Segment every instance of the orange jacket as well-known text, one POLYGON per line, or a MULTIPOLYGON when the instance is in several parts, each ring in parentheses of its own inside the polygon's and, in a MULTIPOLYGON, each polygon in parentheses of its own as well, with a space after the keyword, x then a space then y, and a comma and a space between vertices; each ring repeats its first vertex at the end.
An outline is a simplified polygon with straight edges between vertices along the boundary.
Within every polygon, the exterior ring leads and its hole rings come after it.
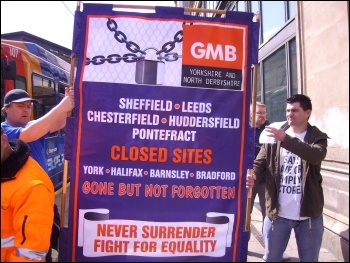
MULTIPOLYGON (((45 261, 45 256, 50 246, 50 237, 53 223, 54 213, 52 208, 54 204, 54 187, 49 177, 37 162, 31 156, 19 157, 15 161, 12 154, 8 164, 6 159, 1 168, 1 262, 28 262, 45 261), (19 166, 19 170, 13 169, 14 164, 19 166)), ((22 142, 19 142, 19 147, 28 146, 22 142)))

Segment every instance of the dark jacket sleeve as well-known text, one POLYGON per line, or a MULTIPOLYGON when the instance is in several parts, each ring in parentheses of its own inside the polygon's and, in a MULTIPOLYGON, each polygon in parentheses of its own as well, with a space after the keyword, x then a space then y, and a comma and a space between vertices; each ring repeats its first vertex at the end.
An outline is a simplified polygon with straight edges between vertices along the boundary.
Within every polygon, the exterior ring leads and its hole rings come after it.
POLYGON ((263 144, 261 147, 259 152, 254 161, 253 168, 256 178, 256 182, 254 183, 258 184, 261 181, 265 179, 266 172, 266 156, 267 152, 266 150, 268 145, 267 144, 263 144))
POLYGON ((327 152, 327 136, 323 135, 320 135, 314 138, 310 143, 306 137, 305 139, 306 143, 302 141, 297 138, 294 138, 286 134, 286 139, 282 142, 281 146, 297 155, 311 164, 315 165, 322 162, 326 156, 327 152))

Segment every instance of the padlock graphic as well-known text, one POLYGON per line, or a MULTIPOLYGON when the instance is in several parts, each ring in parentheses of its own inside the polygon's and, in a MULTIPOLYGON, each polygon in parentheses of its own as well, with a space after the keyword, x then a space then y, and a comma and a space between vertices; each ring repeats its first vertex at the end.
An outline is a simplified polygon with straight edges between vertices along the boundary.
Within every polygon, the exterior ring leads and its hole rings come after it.
MULTIPOLYGON (((152 57, 151 54, 146 54, 145 58, 136 61, 136 69, 135 80, 137 84, 143 84, 162 85, 164 81, 165 67, 165 62, 162 61, 157 58, 155 53, 152 57)), ((154 50, 158 52, 155 48, 147 48, 143 51, 151 50, 150 49, 154 50)))

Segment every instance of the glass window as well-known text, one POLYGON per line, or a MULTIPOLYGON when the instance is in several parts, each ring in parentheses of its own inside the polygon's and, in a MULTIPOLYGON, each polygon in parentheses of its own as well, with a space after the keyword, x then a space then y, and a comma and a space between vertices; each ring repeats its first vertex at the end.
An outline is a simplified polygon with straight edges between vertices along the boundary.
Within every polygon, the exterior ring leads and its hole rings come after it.
POLYGON ((298 93, 298 84, 297 65, 297 55, 296 44, 296 40, 294 37, 289 43, 289 48, 290 66, 290 83, 291 87, 292 95, 298 93))
POLYGON ((250 9, 251 7, 250 11, 254 13, 258 12, 259 10, 259 1, 250 1, 250 6, 251 4, 250 9))
POLYGON ((62 98, 65 96, 65 88, 70 86, 68 84, 59 82, 58 87, 59 85, 58 92, 59 90, 58 94, 59 92, 59 97, 62 98))
POLYGON ((285 103, 287 96, 287 79, 286 60, 285 47, 283 46, 273 53, 273 54, 263 61, 263 81, 265 92, 265 102, 267 106, 267 117, 270 122, 285 121, 285 109, 286 105, 285 103))
POLYGON ((256 64, 257 76, 257 101, 263 102, 262 98, 261 81, 260 64, 256 64))
POLYGON ((218 1, 206 1, 208 5, 207 8, 210 9, 216 9, 216 8, 218 1))
POLYGON ((263 37, 262 41, 265 42, 283 27, 285 23, 285 10, 284 1, 261 1, 262 8, 261 15, 262 28, 263 32, 263 37))
POLYGON ((294 18, 295 16, 295 1, 288 1, 288 19, 294 18))
MULTIPOLYGON (((250 12, 253 12, 255 14, 259 12, 259 2, 257 1, 250 1, 250 12)), ((253 22, 256 22, 256 18, 254 15, 253 22)))
POLYGON ((34 119, 40 118, 41 117, 51 110, 57 103, 56 102, 56 95, 53 80, 37 75, 33 75, 33 86, 32 95, 33 99, 39 100, 39 104, 34 104, 34 119))
POLYGON ((252 68, 251 75, 252 73, 252 79, 251 83, 252 87, 252 97, 254 94, 253 95, 254 90, 254 79, 256 75, 256 101, 262 102, 262 95, 260 79, 260 66, 259 64, 255 64, 252 68), (254 70, 256 70, 256 73, 254 73, 254 70))
POLYGON ((239 11, 244 12, 245 10, 245 1, 239 1, 238 4, 238 10, 236 11, 239 11))
POLYGON ((25 78, 20 76, 16 76, 15 84, 15 88, 17 89, 21 89, 27 91, 26 85, 25 78))
POLYGON ((233 10, 234 11, 238 11, 238 2, 236 2, 232 1, 233 5, 234 5, 233 10))
POLYGON ((229 1, 226 5, 226 9, 230 11, 236 11, 236 9, 237 5, 232 1, 229 1))
POLYGON ((33 75, 33 86, 36 87, 44 89, 47 92, 54 92, 54 84, 53 80, 45 78, 41 76, 35 75, 33 75))

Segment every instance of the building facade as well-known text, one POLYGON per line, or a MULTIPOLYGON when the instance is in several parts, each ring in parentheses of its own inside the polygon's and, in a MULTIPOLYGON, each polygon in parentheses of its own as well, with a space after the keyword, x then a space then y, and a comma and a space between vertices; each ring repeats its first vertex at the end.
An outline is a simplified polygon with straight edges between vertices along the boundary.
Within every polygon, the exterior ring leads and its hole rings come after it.
MULTIPOLYGON (((311 98, 314 108, 309 122, 328 134, 328 152, 326 158, 322 164, 323 186, 325 198, 324 216, 325 232, 322 244, 339 258, 345 261, 349 261, 349 1, 330 1, 326 2, 316 1, 175 1, 177 7, 185 7, 239 11, 256 13, 255 17, 260 23, 260 30, 257 96, 257 100, 266 104, 269 122, 285 121, 285 99, 293 94, 300 93, 307 95, 311 98)), ((206 16, 223 16, 225 14, 192 12, 191 15, 206 16)))

